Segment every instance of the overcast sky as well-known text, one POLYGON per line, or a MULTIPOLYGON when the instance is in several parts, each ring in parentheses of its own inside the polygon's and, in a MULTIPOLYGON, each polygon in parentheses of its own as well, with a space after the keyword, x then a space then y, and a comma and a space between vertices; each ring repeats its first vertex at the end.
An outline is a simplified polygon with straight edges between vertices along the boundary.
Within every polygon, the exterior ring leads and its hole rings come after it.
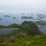
POLYGON ((0 13, 8 14, 11 13, 9 14, 20 13, 25 13, 23 12, 28 13, 39 13, 46 14, 46 0, 0 0, 0 13))

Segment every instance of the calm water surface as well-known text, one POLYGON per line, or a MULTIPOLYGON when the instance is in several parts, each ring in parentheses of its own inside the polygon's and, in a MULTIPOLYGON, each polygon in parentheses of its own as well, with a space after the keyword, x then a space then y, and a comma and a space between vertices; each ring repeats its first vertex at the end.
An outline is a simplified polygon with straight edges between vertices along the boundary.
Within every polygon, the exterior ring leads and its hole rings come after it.
POLYGON ((11 30, 16 30, 14 29, 18 30, 20 28, 1 28, 0 30, 0 34, 9 34, 13 31, 11 30))
POLYGON ((43 28, 39 28, 39 30, 46 34, 46 27, 41 27, 43 28))
MULTIPOLYGON (((2 17, 2 20, 0 20, 0 25, 2 25, 6 26, 10 25, 14 23, 19 24, 20 24, 21 26, 22 22, 27 21, 42 21, 40 20, 29 19, 21 19, 21 17, 18 18, 18 16, 14 16, 8 17, 0 16, 1 19, 2 17), (13 17, 16 17, 14 20, 13 17)), ((10 34, 12 30, 17 29, 15 28, 3 28, 1 29, 0 30, 0 34, 10 34)), ((38 29, 46 34, 46 27, 43 27, 41 28, 38 29)), ((42 18, 42 20, 46 20, 46 18, 42 18)))
POLYGON ((20 24, 21 26, 22 22, 27 21, 41 21, 39 20, 38 20, 34 19, 36 20, 32 19, 22 19, 20 16, 19 18, 16 16, 6 17, 2 16, 2 18, 1 16, 2 20, 0 20, 0 25, 2 25, 6 26, 10 25, 14 23, 19 24, 20 24), (16 17, 14 20, 13 17, 16 17))

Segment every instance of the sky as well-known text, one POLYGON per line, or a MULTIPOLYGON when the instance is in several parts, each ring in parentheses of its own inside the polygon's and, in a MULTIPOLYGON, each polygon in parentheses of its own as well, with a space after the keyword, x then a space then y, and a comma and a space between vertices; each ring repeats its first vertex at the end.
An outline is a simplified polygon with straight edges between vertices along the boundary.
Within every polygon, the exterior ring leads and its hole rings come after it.
POLYGON ((46 14, 46 0, 0 0, 0 15, 1 13, 6 14, 10 14, 23 13, 37 13, 46 14))

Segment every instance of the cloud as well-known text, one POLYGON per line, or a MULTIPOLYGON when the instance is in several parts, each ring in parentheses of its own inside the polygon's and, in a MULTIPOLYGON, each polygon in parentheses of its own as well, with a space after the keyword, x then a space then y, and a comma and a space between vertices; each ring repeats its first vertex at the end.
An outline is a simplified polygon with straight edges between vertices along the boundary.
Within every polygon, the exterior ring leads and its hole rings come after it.
POLYGON ((46 0, 0 0, 0 12, 5 13, 7 12, 12 13, 19 12, 17 13, 22 12, 29 12, 32 13, 30 12, 37 13, 35 12, 44 13, 46 12, 46 0))

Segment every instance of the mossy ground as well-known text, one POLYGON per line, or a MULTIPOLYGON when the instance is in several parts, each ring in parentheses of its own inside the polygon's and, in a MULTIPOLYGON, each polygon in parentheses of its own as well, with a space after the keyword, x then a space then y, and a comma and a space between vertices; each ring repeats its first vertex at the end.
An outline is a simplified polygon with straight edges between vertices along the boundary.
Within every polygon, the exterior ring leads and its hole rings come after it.
MULTIPOLYGON (((46 36, 38 36, 40 37, 33 36, 30 36, 26 37, 16 37, 17 41, 15 41, 11 44, 5 43, 6 44, 2 44, 2 46, 4 45, 5 46, 46 46, 46 36)), ((0 45, 1 46, 1 44, 0 45)))

